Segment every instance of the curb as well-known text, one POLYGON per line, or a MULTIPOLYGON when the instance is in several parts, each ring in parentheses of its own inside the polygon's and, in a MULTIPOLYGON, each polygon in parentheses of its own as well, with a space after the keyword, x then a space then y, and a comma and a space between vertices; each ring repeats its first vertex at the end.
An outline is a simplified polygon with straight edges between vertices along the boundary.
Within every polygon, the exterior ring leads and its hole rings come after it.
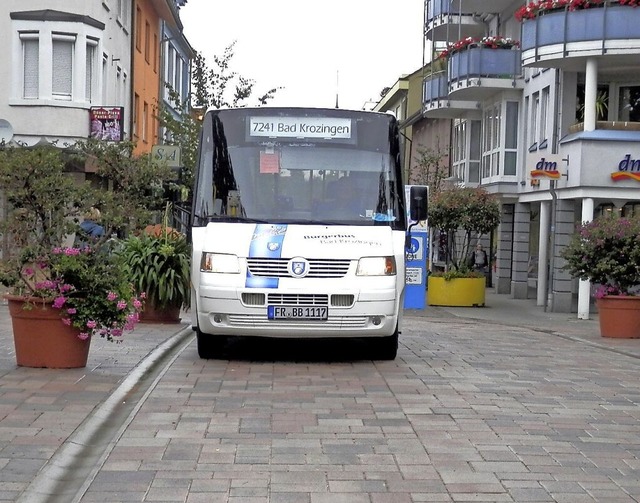
POLYGON ((143 403, 147 396, 179 354, 192 342, 194 335, 189 325, 158 346, 141 360, 107 399, 92 412, 69 437, 42 468, 38 474, 18 498, 15 503, 59 503, 79 502, 116 443, 143 403))

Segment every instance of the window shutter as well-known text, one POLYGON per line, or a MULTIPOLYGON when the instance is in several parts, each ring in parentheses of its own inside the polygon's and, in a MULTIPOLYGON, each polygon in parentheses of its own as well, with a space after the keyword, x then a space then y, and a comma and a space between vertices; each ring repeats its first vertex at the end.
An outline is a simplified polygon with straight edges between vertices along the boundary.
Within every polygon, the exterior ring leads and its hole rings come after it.
POLYGON ((39 39, 29 39, 27 40, 23 40, 24 62, 24 73, 23 96, 25 98, 39 98, 39 39))
POLYGON ((53 40, 52 51, 52 91, 53 95, 71 97, 72 91, 73 59, 73 54, 74 42, 65 40, 53 40))

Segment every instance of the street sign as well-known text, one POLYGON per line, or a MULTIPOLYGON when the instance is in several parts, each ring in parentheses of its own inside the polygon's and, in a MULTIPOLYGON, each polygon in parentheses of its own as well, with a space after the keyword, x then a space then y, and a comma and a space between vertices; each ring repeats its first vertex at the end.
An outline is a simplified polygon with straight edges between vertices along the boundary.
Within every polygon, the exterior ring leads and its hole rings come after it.
POLYGON ((172 145, 154 145, 151 152, 153 160, 160 163, 165 161, 168 167, 181 167, 181 147, 172 145))

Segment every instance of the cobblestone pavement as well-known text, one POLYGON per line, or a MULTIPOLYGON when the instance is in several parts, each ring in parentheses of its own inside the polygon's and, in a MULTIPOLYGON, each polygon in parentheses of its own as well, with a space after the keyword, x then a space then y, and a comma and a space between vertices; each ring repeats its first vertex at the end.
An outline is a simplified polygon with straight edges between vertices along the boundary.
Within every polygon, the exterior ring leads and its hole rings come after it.
MULTIPOLYGON (((224 360, 199 360, 192 334, 184 336, 173 357, 160 363, 157 375, 143 390, 115 433, 101 444, 95 470, 88 468, 77 495, 65 500, 42 497, 35 482, 58 467, 71 480, 60 453, 90 416, 139 367, 138 362, 185 327, 142 326, 146 333, 136 333, 123 346, 93 344, 87 369, 64 371, 17 368, 7 353, 0 360, 0 501, 20 501, 145 502, 315 503, 454 502, 627 502, 640 501, 640 340, 617 341, 598 338, 597 320, 577 321, 574 315, 545 314, 528 302, 494 297, 485 308, 463 310, 434 308, 407 313, 398 359, 390 362, 366 360, 366 343, 338 344, 287 341, 270 344, 240 340, 230 345, 224 360)), ((9 353, 9 344, 0 318, 0 337, 9 353)))

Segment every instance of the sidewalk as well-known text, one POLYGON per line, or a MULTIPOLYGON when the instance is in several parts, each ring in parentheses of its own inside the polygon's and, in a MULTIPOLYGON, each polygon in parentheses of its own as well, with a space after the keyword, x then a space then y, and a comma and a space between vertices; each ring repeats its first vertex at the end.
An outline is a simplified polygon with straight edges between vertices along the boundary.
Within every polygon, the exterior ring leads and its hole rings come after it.
MULTIPOLYGON (((171 354, 193 340, 188 316, 183 316, 183 323, 175 325, 139 324, 133 333, 127 334, 123 344, 114 344, 101 339, 93 340, 86 369, 63 370, 22 368, 16 366, 10 317, 6 303, 0 304, 0 501, 71 501, 79 484, 86 479, 95 463, 83 448, 89 446, 98 457, 123 423, 118 421, 125 417, 141 402, 149 380, 155 379, 159 368, 171 358, 171 354), (75 483, 69 483, 70 472, 75 483)), ((426 307, 422 310, 405 310, 405 316, 428 323, 445 323, 457 322, 470 325, 470 330, 492 330, 492 326, 510 326, 527 328, 572 340, 640 358, 640 340, 603 339, 599 334, 597 315, 588 320, 577 320, 576 314, 547 313, 532 300, 515 300, 506 295, 498 295, 487 289, 486 307, 472 308, 426 307)))
MULTIPOLYGON (((79 369, 46 369, 18 367, 15 362, 15 353, 10 317, 7 304, 0 299, 0 501, 15 501, 42 473, 43 467, 47 466, 47 472, 63 478, 57 481, 48 476, 38 482, 37 490, 59 493, 56 484, 65 485, 70 477, 68 472, 71 467, 72 478, 81 480, 92 467, 92 460, 82 458, 87 455, 82 448, 112 441, 107 431, 111 424, 120 427, 119 418, 135 405, 136 388, 151 370, 137 371, 149 361, 148 367, 168 353, 171 345, 175 346, 193 334, 187 319, 183 318, 184 323, 168 325, 138 324, 134 332, 126 333, 122 344, 111 343, 103 339, 92 339, 87 367, 79 369), (119 397, 122 402, 106 407, 114 397, 119 397), (161 346, 171 340, 169 346, 161 346)), ((34 501, 52 501, 44 495, 41 500, 30 495, 28 499, 34 501)), ((72 501, 64 496, 59 501, 72 501)))
POLYGON ((485 307, 446 307, 426 306, 424 310, 405 310, 405 316, 414 316, 437 320, 445 320, 458 319, 465 322, 489 326, 493 324, 504 326, 522 327, 591 344, 601 348, 640 358, 640 339, 618 339, 604 338, 600 336, 598 317, 597 312, 591 312, 588 320, 577 319, 577 313, 561 313, 545 312, 543 307, 537 306, 535 299, 513 299, 509 295, 495 294, 492 289, 487 289, 485 307))

